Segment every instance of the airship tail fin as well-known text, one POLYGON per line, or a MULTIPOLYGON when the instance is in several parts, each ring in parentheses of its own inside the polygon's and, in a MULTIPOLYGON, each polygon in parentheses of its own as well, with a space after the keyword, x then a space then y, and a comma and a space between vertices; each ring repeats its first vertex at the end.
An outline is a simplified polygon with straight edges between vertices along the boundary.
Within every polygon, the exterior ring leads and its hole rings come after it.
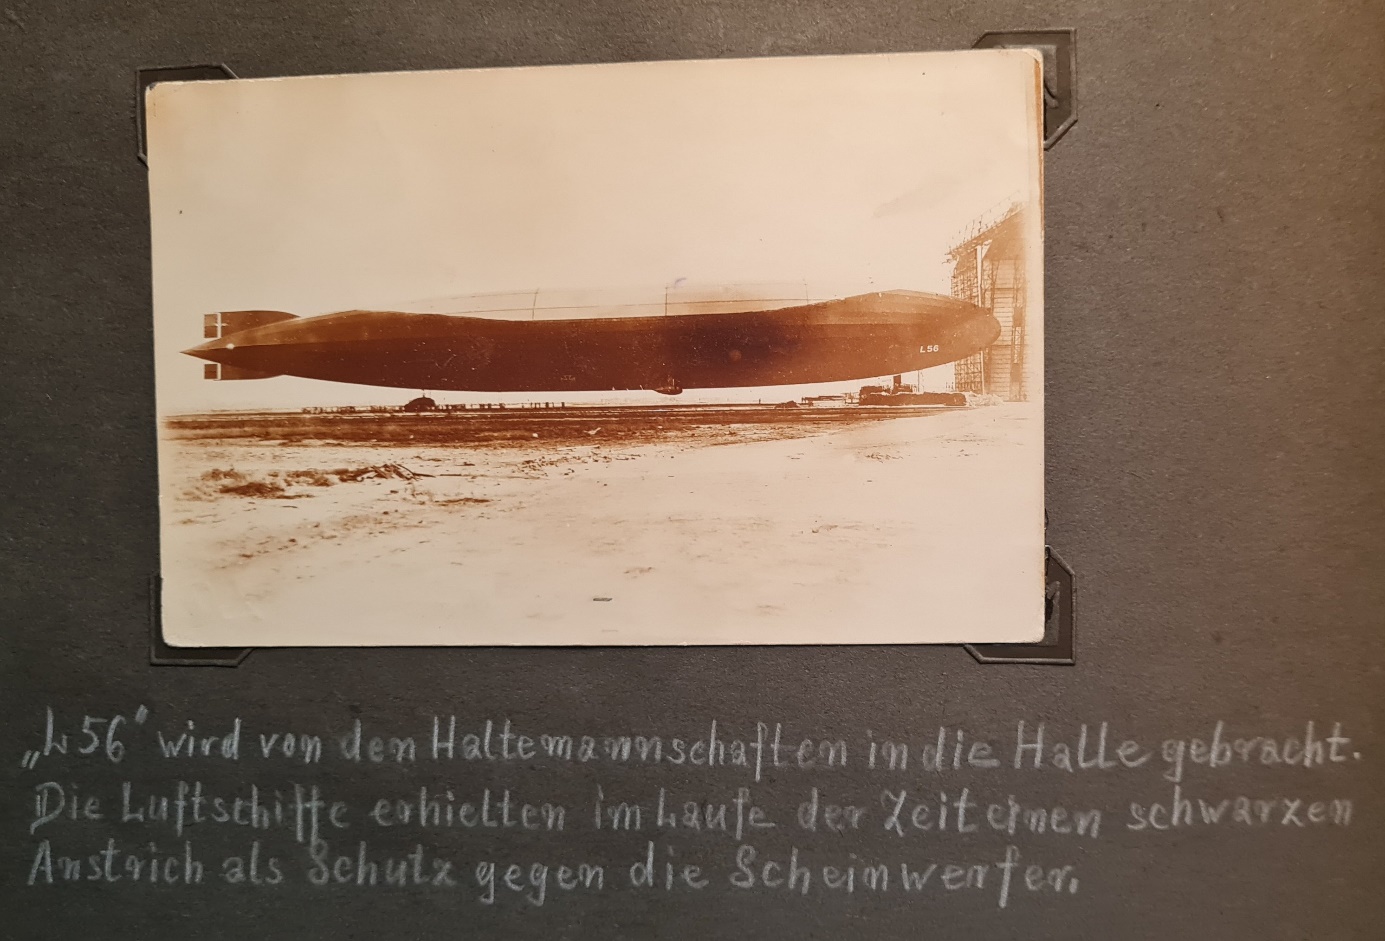
POLYGON ((219 381, 265 379, 274 377, 282 374, 262 372, 220 363, 206 363, 204 367, 204 379, 219 381))
MULTIPOLYGON (((221 312, 204 315, 204 339, 209 340, 223 339, 245 331, 297 318, 294 314, 281 311, 250 310, 221 312)), ((218 362, 209 362, 204 365, 204 379, 221 381, 271 378, 279 374, 259 371, 218 362)))
POLYGON ((288 320, 296 319, 296 315, 281 311, 254 310, 228 311, 204 315, 204 339, 218 339, 242 331, 288 320))

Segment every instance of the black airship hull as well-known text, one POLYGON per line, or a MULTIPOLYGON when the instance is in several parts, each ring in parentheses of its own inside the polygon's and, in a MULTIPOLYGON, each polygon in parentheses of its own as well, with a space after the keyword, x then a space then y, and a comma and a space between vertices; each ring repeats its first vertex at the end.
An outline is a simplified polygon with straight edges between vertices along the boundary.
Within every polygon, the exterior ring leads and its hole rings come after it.
POLYGON ((307 318, 269 312, 242 312, 253 326, 237 331, 235 313, 221 315, 227 326, 220 337, 187 352, 221 365, 225 378, 283 375, 397 388, 492 392, 600 391, 650 389, 671 394, 686 389, 791 385, 862 379, 937 366, 967 357, 995 341, 1001 328, 987 310, 955 299, 915 292, 891 291, 762 311, 572 319, 509 319, 384 311, 352 311, 307 318))

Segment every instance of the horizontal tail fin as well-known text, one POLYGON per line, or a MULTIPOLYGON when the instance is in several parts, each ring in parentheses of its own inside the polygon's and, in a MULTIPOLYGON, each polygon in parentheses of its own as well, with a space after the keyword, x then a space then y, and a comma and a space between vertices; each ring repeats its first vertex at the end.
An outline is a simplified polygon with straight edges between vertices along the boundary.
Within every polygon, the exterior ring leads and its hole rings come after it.
POLYGON ((274 373, 267 373, 219 363, 206 363, 204 367, 203 379, 221 381, 263 379, 272 378, 282 374, 274 373))
POLYGON ((228 311, 204 315, 204 339, 218 339, 242 331, 288 320, 296 319, 296 315, 281 311, 250 310, 246 311, 228 311))

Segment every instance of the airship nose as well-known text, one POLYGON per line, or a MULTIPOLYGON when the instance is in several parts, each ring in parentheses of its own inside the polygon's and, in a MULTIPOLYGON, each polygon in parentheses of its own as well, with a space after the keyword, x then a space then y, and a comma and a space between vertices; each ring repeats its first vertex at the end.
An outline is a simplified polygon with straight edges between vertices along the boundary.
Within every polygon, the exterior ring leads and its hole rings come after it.
POLYGON ((971 355, 989 347, 1001 337, 1002 326, 995 316, 988 310, 974 306, 955 322, 951 330, 955 351, 961 356, 971 355))
POLYGON ((1002 331, 1002 326, 996 317, 988 311, 983 311, 972 318, 970 325, 971 330, 977 341, 979 347, 988 347, 1000 338, 1002 331))

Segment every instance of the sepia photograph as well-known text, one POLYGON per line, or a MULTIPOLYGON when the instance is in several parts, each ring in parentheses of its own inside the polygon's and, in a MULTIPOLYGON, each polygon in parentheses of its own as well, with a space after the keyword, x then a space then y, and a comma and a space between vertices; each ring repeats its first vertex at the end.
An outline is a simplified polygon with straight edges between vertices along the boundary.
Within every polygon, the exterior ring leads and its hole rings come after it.
POLYGON ((886 644, 1035 642, 1044 636, 1042 62, 1034 51, 991 49, 960 52, 634 63, 158 83, 146 95, 160 493, 161 619, 173 646, 886 644))

